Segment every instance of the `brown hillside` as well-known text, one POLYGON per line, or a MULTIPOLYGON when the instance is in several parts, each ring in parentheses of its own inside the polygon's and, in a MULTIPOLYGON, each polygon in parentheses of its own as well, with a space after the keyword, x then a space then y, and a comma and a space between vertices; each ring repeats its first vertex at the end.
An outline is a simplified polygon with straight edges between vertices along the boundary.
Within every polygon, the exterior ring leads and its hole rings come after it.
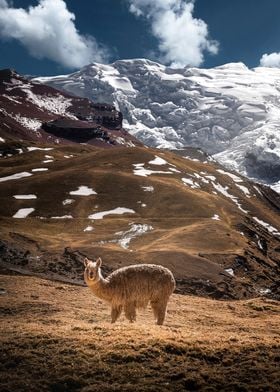
POLYGON ((161 264, 170 268, 177 279, 178 292, 199 294, 220 298, 246 298, 264 295, 279 298, 279 272, 280 250, 279 201, 277 194, 206 161, 202 162, 186 159, 172 153, 140 147, 132 148, 101 149, 86 145, 58 146, 41 146, 42 150, 27 151, 31 144, 17 142, 22 153, 1 160, 0 193, 1 240, 0 255, 2 264, 14 269, 77 282, 81 284, 82 260, 85 255, 91 258, 102 256, 108 272, 124 265, 144 262, 161 264), (34 199, 15 199, 15 195, 33 195, 34 199), (30 214, 21 220, 16 217, 28 208, 30 214), (87 196, 81 194, 80 187, 85 187, 91 194, 87 196), (26 176, 18 179, 9 176, 24 172, 26 176))

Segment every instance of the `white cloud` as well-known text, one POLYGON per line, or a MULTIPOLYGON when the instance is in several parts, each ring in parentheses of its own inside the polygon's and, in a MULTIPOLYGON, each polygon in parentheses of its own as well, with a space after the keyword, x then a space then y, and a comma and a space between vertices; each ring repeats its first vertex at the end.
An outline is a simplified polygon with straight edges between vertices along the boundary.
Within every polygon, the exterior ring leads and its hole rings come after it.
POLYGON ((193 17, 194 4, 195 0, 126 0, 130 3, 129 11, 138 17, 144 17, 150 22, 153 35, 159 40, 159 50, 161 54, 161 60, 165 63, 170 64, 175 67, 182 67, 187 65, 198 66, 202 64, 204 60, 204 53, 207 52, 213 54, 217 54, 218 50, 218 42, 210 39, 207 24, 202 20, 193 17))
POLYGON ((64 0, 39 0, 38 5, 29 7, 28 9, 19 8, 15 8, 5 0, 0 0, 0 37, 19 40, 26 47, 32 56, 40 59, 47 58, 65 66, 71 68, 78 68, 89 63, 94 61, 101 62, 106 62, 108 55, 108 50, 99 45, 94 37, 81 35, 75 27, 75 15, 68 10, 64 0))
POLYGON ((276 52, 269 54, 265 54, 261 57, 260 61, 260 65, 264 67, 275 67, 280 68, 280 54, 279 52, 277 53, 276 52))

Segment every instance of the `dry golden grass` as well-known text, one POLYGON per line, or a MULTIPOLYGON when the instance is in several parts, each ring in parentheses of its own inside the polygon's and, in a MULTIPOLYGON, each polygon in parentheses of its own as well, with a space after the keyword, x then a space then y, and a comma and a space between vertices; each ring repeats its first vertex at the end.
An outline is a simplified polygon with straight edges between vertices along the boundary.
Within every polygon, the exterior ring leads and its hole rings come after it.
POLYGON ((150 309, 140 312, 136 324, 129 324, 123 317, 117 324, 111 325, 108 306, 92 296, 88 288, 73 286, 31 277, 1 275, 0 284, 3 294, 1 298, 2 325, 1 342, 1 391, 185 391, 195 390, 216 391, 280 391, 280 302, 260 298, 246 301, 218 301, 190 296, 173 295, 169 307, 165 325, 161 327, 155 326, 150 309))

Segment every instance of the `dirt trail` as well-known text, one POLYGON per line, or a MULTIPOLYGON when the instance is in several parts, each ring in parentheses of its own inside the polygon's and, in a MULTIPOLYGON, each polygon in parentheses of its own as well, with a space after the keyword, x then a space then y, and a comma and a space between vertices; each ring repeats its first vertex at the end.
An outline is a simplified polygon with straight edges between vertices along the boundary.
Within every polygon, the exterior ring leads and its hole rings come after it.
POLYGON ((280 302, 260 298, 246 301, 218 301, 190 296, 173 295, 169 305, 166 323, 163 327, 155 326, 150 309, 139 313, 137 323, 131 325, 122 317, 119 323, 113 325, 109 323, 109 308, 91 294, 88 288, 73 286, 31 277, 16 275, 0 275, 2 327, 1 338, 1 361, 0 367, 1 391, 120 391, 189 391, 193 390, 212 391, 280 391, 280 302))

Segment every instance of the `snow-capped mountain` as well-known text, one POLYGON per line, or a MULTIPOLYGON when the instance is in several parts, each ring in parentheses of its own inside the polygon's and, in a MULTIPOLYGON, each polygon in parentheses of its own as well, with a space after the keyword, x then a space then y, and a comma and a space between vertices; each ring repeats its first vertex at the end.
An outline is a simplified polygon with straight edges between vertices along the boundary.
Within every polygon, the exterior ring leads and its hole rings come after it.
POLYGON ((261 67, 249 70, 243 63, 232 63, 210 69, 189 68, 173 69, 145 59, 119 60, 110 65, 91 64, 70 75, 35 78, 39 82, 46 83, 59 89, 97 101, 113 103, 124 115, 126 129, 132 134, 149 146, 174 149, 189 146, 199 147, 216 158, 219 162, 247 176, 257 179, 280 189, 280 133, 278 128, 280 123, 280 69, 261 67))

